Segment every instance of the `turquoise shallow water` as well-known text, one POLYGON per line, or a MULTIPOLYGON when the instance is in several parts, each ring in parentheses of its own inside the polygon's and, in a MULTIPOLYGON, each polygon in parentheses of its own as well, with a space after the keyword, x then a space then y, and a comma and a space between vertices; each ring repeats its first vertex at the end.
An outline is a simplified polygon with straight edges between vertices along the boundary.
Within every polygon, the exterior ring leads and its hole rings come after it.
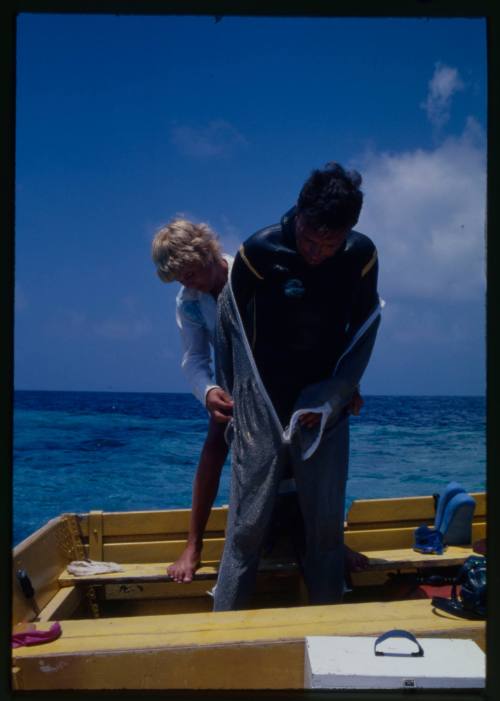
MULTIPOLYGON (((207 425, 206 412, 190 394, 59 392, 17 391, 15 395, 14 424, 14 491, 13 495, 14 545, 50 519, 63 512, 83 512, 93 509, 112 511, 190 507, 192 481, 207 425)), ((352 418, 350 473, 347 489, 347 507, 354 498, 389 497, 432 494, 439 491, 453 478, 470 491, 485 489, 486 480, 485 401, 483 397, 400 397, 368 396, 360 417, 352 418)), ((228 502, 230 465, 226 464, 216 505, 228 502)))

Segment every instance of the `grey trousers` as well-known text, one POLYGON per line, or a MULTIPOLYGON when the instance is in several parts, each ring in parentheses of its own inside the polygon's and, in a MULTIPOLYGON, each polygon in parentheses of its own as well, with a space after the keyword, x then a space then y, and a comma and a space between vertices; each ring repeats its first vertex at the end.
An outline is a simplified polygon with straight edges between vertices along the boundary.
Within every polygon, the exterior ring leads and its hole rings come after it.
MULTIPOLYGON (((290 460, 292 469, 297 485, 299 503, 305 527, 305 550, 302 561, 305 582, 310 604, 327 604, 341 602, 344 586, 344 554, 343 539, 345 494, 348 469, 349 439, 349 418, 346 414, 329 427, 327 422, 320 446, 312 457, 305 461, 301 458, 301 448, 298 440, 292 440, 291 446, 284 446, 281 461, 290 460)), ((247 608, 254 588, 261 553, 274 516, 272 511, 260 531, 262 535, 259 543, 255 542, 251 551, 247 550, 244 558, 232 558, 230 571, 225 573, 230 582, 225 586, 233 591, 230 602, 227 596, 218 595, 216 587, 214 598, 214 611, 242 609, 247 608)), ((290 529, 297 525, 290 523, 290 529)))
POLYGON ((291 448, 292 465, 297 485, 299 503, 303 514, 309 514, 304 520, 305 536, 304 576, 310 604, 327 604, 341 601, 344 588, 344 544, 343 540, 344 526, 345 496, 348 471, 349 447, 349 417, 345 415, 332 426, 326 425, 321 444, 313 456, 306 461, 301 460, 300 448, 292 441, 291 448))

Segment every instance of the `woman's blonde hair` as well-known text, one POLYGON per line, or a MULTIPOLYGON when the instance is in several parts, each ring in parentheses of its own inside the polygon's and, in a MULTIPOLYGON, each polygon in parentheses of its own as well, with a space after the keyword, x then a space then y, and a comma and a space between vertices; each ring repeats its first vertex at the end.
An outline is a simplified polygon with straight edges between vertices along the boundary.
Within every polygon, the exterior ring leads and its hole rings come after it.
POLYGON ((152 257, 157 269, 157 274, 163 282, 172 282, 185 269, 189 266, 196 265, 207 266, 221 256, 221 250, 216 235, 206 223, 197 224, 181 218, 176 218, 158 230, 152 242, 152 257))

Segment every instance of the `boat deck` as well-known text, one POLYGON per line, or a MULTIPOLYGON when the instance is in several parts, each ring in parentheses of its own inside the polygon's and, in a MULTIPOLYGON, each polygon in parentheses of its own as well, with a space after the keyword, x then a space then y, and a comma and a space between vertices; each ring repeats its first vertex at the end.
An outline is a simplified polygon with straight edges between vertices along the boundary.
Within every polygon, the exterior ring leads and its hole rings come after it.
POLYGON ((155 688, 161 689, 218 688, 303 688, 304 642, 305 635, 377 635, 391 628, 403 628, 411 631, 418 637, 446 637, 473 639, 485 650, 485 622, 458 618, 434 609, 429 599, 405 601, 345 604, 217 613, 203 613, 61 621, 62 636, 57 640, 37 648, 19 648, 14 651, 14 663, 18 670, 16 676, 18 689, 53 689, 52 675, 57 672, 57 689, 155 688))

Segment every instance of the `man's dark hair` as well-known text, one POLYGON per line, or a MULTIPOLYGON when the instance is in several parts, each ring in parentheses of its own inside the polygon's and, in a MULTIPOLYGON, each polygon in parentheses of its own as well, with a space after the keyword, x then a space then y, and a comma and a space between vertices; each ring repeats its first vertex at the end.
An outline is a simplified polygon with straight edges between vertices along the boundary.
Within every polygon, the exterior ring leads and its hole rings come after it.
POLYGON ((343 228, 352 228, 358 220, 363 201, 363 193, 359 188, 362 181, 361 175, 356 170, 346 171, 339 163, 331 162, 325 165, 324 169, 315 169, 303 186, 299 195, 296 211, 310 227, 319 230, 331 230, 343 228))

